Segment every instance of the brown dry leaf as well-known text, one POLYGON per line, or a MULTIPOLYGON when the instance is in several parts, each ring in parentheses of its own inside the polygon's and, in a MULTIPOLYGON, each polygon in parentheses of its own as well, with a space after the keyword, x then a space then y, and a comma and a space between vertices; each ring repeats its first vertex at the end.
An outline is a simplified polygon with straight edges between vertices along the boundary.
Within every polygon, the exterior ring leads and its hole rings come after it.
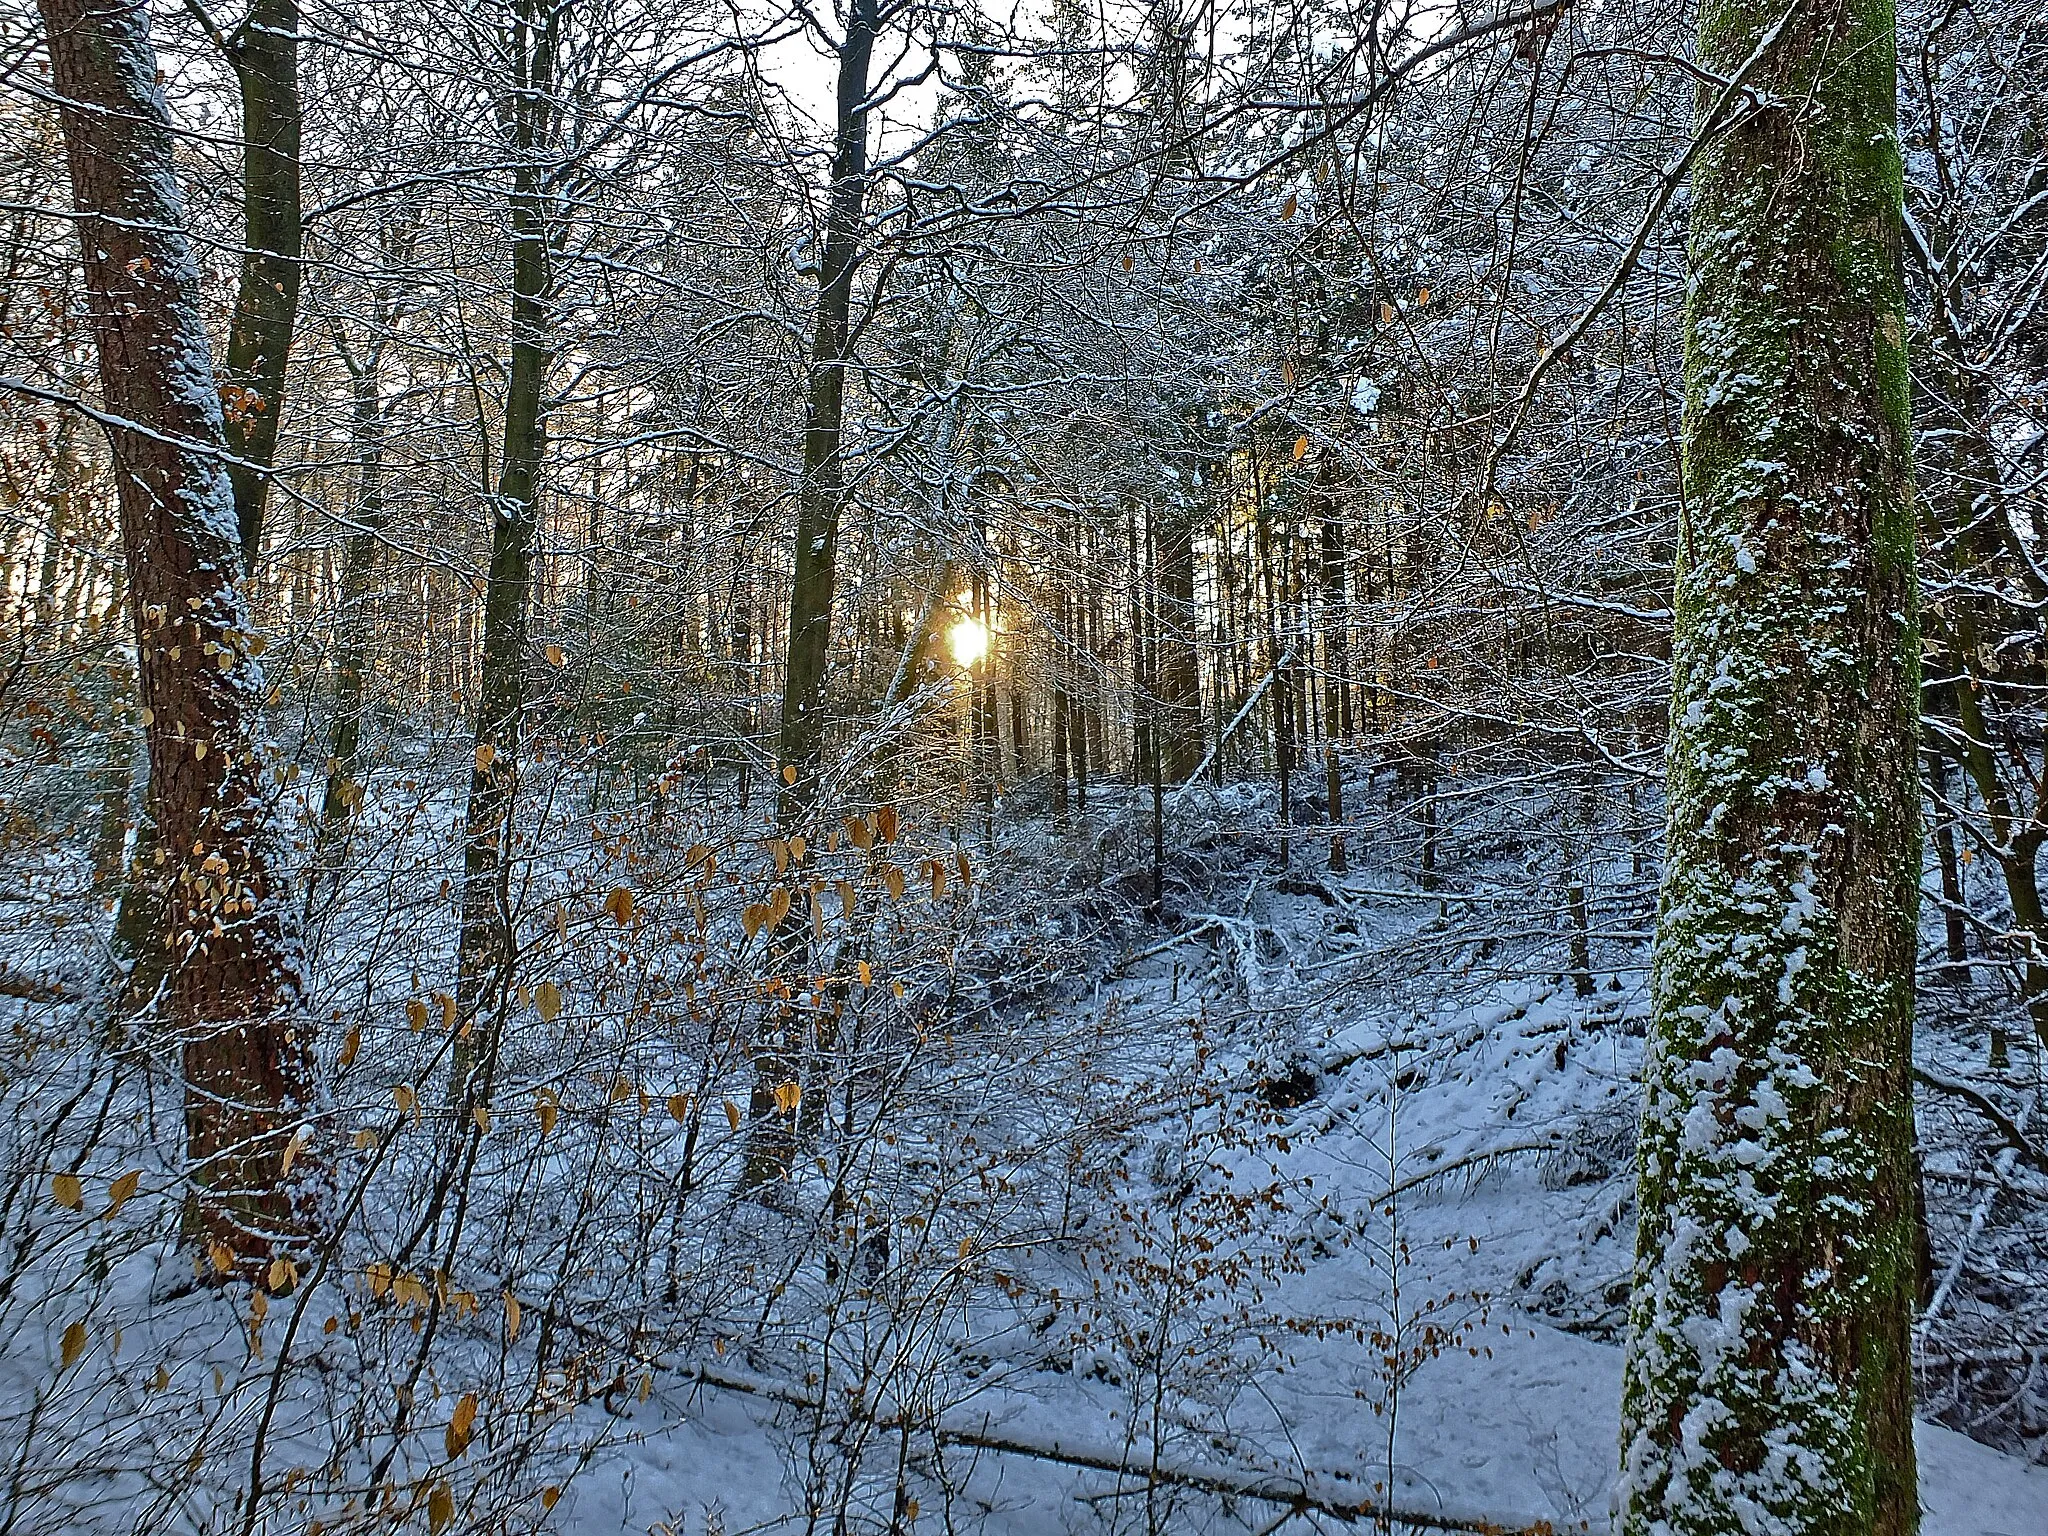
POLYGON ((266 1274, 266 1282, 270 1291, 281 1293, 289 1290, 295 1285, 297 1277, 296 1265, 288 1256, 278 1256, 271 1261, 266 1274))
POLYGON ((557 1103, 553 1095, 544 1092, 537 1100, 536 1108, 542 1135, 549 1134, 556 1122, 558 1111, 557 1103))
POLYGON ((541 1494, 541 1503, 544 1511, 551 1511, 560 1498, 560 1488, 551 1485, 544 1488, 541 1494))
POLYGON ((1298 200, 1296 194, 1290 193, 1285 200, 1282 206, 1281 213, 1283 220, 1290 219, 1294 216, 1298 208, 1298 200))
POLYGON ((566 662, 566 657, 562 648, 556 644, 550 644, 545 647, 544 655, 551 665, 558 667, 564 666, 566 662))
MULTIPOLYGON (((131 1170, 114 1179, 109 1188, 109 1203, 102 1213, 102 1219, 110 1219, 138 1190, 141 1177, 140 1170, 131 1170)), ((284 1171, 288 1171, 292 1148, 288 1146, 286 1162, 284 1171)))
POLYGON ((876 812, 875 821, 877 833, 884 843, 893 843, 896 839, 898 831, 898 818, 896 810, 893 806, 883 806, 876 812))
POLYGON ((788 845, 792 862, 800 865, 804 860, 808 847, 807 840, 800 834, 790 838, 788 845))
POLYGON ((475 750, 475 765, 478 772, 488 771, 495 759, 497 752, 493 744, 486 742, 478 744, 475 750))
POLYGON ((743 928, 748 939, 755 938, 766 923, 769 909, 765 903, 750 903, 742 911, 743 928))
POLYGON ((409 1028, 415 1032, 423 1031, 429 1021, 429 1014, 425 1001, 416 998, 408 1000, 405 1010, 409 1028))
POLYGON ((873 833, 868 821, 863 815, 847 819, 845 829, 849 839, 858 850, 865 851, 872 847, 873 833))
POLYGON ((301 1125, 291 1136, 281 1154, 279 1174, 280 1179, 287 1177, 295 1160, 310 1139, 310 1128, 301 1125))
POLYGON ((559 1016, 563 1006, 563 996, 558 985, 551 980, 544 980, 536 988, 534 994, 534 1006, 544 1021, 551 1022, 559 1016))
POLYGON ((52 1198, 62 1207, 73 1210, 82 1210, 82 1183, 76 1175, 69 1173, 58 1173, 52 1177, 52 1198))
POLYGON ((397 1084, 393 1088, 394 1100, 402 1113, 411 1113, 417 1104, 417 1094, 408 1084, 397 1084))
POLYGON ((857 961, 856 969, 860 984, 864 987, 872 985, 873 980, 871 967, 868 961, 864 959, 857 961))
POLYGON ((972 869, 968 854, 964 849, 956 850, 956 862, 962 885, 971 889, 974 883, 972 869))
POLYGON ((792 901, 791 892, 785 887, 778 887, 771 893, 768 903, 768 922, 770 926, 779 926, 790 911, 792 901))
POLYGON ((947 888, 947 873, 943 862, 937 858, 933 858, 930 862, 931 898, 935 901, 943 899, 947 888))
POLYGON ((632 921, 635 909, 633 893, 628 887, 620 886, 614 888, 606 898, 604 909, 620 927, 626 926, 632 921))
POLYGON ((88 1337, 84 1321, 74 1321, 65 1328, 61 1341, 61 1370, 67 1370, 75 1363, 85 1349, 88 1337))
POLYGON ((1305 457, 1309 449, 1310 444, 1309 439, 1305 434, 1297 438, 1293 447, 1293 457, 1298 462, 1305 457))
POLYGON ((842 879, 837 882, 837 892, 840 903, 840 915, 842 919, 851 917, 855 910, 857 899, 854 887, 849 881, 842 879))
POLYGON ((800 1105, 802 1093, 801 1084, 791 1081, 776 1086, 773 1093, 774 1101, 778 1110, 782 1113, 787 1114, 794 1112, 800 1105))
POLYGON ((798 770, 794 764, 788 764, 781 769, 781 776, 785 784, 793 786, 796 782, 798 770))
POLYGON ((490 1115, 487 1107, 480 1105, 472 1107, 472 1120, 479 1132, 488 1135, 490 1130, 490 1115))
POLYGON ((892 899, 900 900, 904 893, 905 881, 902 869, 890 864, 884 872, 884 883, 892 899))
POLYGON ((688 1095, 679 1092, 670 1095, 666 1102, 666 1106, 673 1119, 680 1124, 686 1123, 691 1101, 688 1095))
POLYGON ((508 1290, 503 1293, 503 1298, 506 1320, 508 1342, 516 1341, 520 1328, 521 1320, 521 1305, 513 1294, 508 1290))
POLYGON ((349 1067, 357 1057, 361 1043, 361 1032, 359 1027, 352 1027, 345 1039, 337 1059, 337 1066, 342 1069, 349 1067))
POLYGON ((738 1106, 730 1100, 724 1100, 723 1107, 732 1131, 736 1133, 740 1128, 742 1117, 738 1106))
POLYGON ((469 1447, 473 1437, 479 1402, 473 1391, 462 1395, 453 1411, 444 1436, 444 1444, 449 1460, 460 1458, 469 1447))
POLYGON ((454 1514, 454 1503, 451 1487, 444 1481, 436 1484, 428 1499, 428 1519, 430 1532, 436 1536, 453 1522, 454 1514))

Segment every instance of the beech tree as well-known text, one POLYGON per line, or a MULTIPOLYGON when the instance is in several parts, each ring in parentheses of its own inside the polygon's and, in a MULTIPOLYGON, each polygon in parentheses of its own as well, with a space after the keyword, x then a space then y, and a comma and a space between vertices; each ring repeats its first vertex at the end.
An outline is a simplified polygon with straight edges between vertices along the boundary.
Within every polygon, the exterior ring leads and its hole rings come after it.
POLYGON ((1712 0, 1699 21, 1703 148, 1693 169, 1683 474, 1668 761, 1669 843, 1655 944, 1653 1034, 1640 1155, 1641 1210, 1624 1401, 1624 1531, 1696 1536, 1752 1530, 1908 1536, 1918 1525, 1908 1328, 1916 1275, 1911 1034, 1920 866, 1916 748, 1918 653, 1893 10, 1885 4, 1830 0, 1792 7, 1712 0))

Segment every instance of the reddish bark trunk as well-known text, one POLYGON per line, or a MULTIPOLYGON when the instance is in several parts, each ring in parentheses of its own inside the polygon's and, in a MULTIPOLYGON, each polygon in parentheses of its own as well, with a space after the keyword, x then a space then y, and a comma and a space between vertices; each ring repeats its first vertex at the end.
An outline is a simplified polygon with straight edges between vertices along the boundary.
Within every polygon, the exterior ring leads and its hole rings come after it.
POLYGON ((237 584, 240 552, 215 373, 200 315, 200 276, 189 245, 145 6, 136 0, 41 0, 66 142, 117 486, 151 774, 168 947, 164 1017, 182 1048, 192 1231, 211 1249, 216 1266, 254 1272, 305 1225, 280 1167, 288 1140, 312 1110, 312 1041, 300 1005, 300 954, 292 913, 272 858, 262 756, 252 728, 264 694, 245 599, 237 584))

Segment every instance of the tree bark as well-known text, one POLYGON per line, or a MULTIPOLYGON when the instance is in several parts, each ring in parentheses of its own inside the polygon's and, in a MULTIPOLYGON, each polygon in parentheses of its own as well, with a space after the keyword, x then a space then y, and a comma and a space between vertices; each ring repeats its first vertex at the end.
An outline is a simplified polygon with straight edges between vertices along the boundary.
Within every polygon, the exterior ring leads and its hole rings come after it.
MULTIPOLYGON (((166 1014, 183 1053, 187 1170, 192 1183, 188 1229, 234 1272, 256 1276, 277 1248, 305 1232, 307 1211, 280 1169, 287 1141, 316 1109, 311 1029, 302 1007, 301 947, 276 856, 257 721, 265 690, 243 595, 232 490, 224 466, 224 422, 203 316, 200 273, 189 243, 146 8, 139 0, 40 0, 64 132, 115 475, 137 650, 162 889, 168 894, 166 1014)), ((297 1162, 299 1184, 310 1191, 311 1156, 297 1162)))
POLYGON ((537 0, 525 0, 516 15, 511 51, 515 74, 507 110, 516 164, 509 202, 512 265, 510 303, 511 360, 505 400, 502 454, 492 508, 492 540, 484 603, 480 687, 464 833, 464 865, 457 987, 462 1037, 451 1052, 451 1092, 468 1102, 481 1102, 487 1088, 470 1080, 478 1064, 488 1067, 490 1050, 478 1053, 473 1033, 483 1019, 503 1014, 492 1003, 510 968, 512 940, 509 885, 520 757, 538 488, 547 442, 546 376, 552 361, 547 306, 551 269, 546 213, 537 160, 551 103, 554 44, 552 16, 536 18, 537 0))
POLYGON ((1640 1226, 1624 1390, 1621 1530, 1629 1536, 1724 1536, 1766 1526, 1787 1536, 1908 1536, 1918 1524, 1908 1332, 1915 1272, 1911 1033, 1920 847, 1916 743, 1918 649, 1892 8, 1881 0, 1813 0, 1790 13, 1764 0, 1707 0, 1700 22, 1699 65, 1725 79, 1756 55, 1747 81, 1760 100, 1703 149, 1693 177, 1683 490, 1676 596, 1667 860, 1653 967, 1653 1024, 1640 1155, 1640 1226))
POLYGON ((836 136, 810 366, 790 605, 787 661, 778 746, 783 778, 778 812, 786 835, 795 831, 816 801, 824 744, 824 681, 829 650, 838 540, 845 490, 843 425, 853 283, 860 261, 868 177, 867 112, 871 55, 878 25, 878 0, 853 0, 838 53, 836 136))
POLYGON ((298 0, 253 0, 248 18, 228 49, 241 94, 243 154, 244 248, 223 374, 226 447, 241 463, 229 465, 244 568, 253 571, 260 555, 268 469, 273 464, 285 397, 286 369, 297 315, 303 241, 300 171, 301 107, 297 65, 298 0))
POLYGON ((326 779, 318 824, 313 874, 308 879, 309 910, 322 878, 338 874, 346 824, 363 799, 363 786, 357 776, 365 686, 371 634, 370 595, 384 513, 381 466, 383 411, 379 388, 382 341, 373 342, 365 358, 357 360, 343 341, 337 344, 352 384, 352 444, 361 462, 355 520, 358 525, 345 542, 340 587, 334 698, 326 779))

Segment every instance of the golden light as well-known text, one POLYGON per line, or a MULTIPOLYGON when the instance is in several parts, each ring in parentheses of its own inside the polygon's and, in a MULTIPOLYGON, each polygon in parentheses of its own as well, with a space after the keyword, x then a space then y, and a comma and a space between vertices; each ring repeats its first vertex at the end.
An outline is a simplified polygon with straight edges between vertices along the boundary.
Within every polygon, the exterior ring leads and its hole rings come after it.
POLYGON ((963 668, 972 668, 985 658, 989 649, 989 631, 982 623, 970 617, 963 617, 949 630, 949 644, 956 662, 963 668))

